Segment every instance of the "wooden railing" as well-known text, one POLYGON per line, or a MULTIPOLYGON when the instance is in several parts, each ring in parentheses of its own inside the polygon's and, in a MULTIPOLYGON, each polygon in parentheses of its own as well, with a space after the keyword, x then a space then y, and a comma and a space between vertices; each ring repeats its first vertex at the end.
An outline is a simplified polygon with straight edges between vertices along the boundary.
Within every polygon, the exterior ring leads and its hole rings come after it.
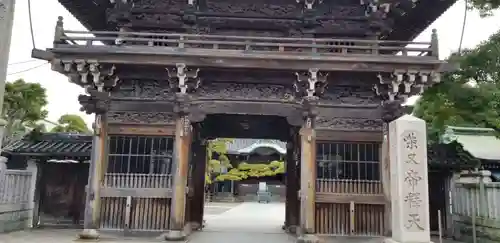
POLYGON ((472 217, 474 214, 478 217, 494 220, 500 222, 500 183, 496 182, 491 182, 489 183, 484 183, 484 189, 482 190, 479 183, 456 183, 452 198, 453 204, 453 214, 460 216, 472 217))
POLYGON ((160 33, 101 31, 73 31, 65 30, 61 27, 56 28, 55 41, 55 47, 68 46, 97 46, 105 44, 116 46, 138 46, 168 48, 172 50, 181 50, 220 51, 239 53, 287 54, 307 56, 332 56, 355 55, 382 56, 432 56, 437 58, 437 38, 433 37, 431 42, 419 42, 353 39, 309 38, 289 38, 250 36, 232 36, 160 33))
POLYGON ((334 193, 357 194, 381 194, 383 193, 382 189, 382 185, 380 181, 370 180, 361 180, 339 179, 316 179, 317 184, 316 191, 324 193, 334 193))
POLYGON ((172 184, 172 176, 169 174, 138 174, 116 173, 106 173, 104 179, 104 187, 119 188, 171 188, 172 184))

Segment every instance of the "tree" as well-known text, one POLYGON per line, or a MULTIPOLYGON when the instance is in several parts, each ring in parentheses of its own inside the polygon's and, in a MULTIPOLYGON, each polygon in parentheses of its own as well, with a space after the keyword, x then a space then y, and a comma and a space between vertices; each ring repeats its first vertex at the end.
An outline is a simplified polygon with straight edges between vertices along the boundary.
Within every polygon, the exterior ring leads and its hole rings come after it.
POLYGON ((55 126, 51 131, 52 132, 57 132, 76 133, 89 133, 91 132, 83 118, 77 115, 73 114, 66 114, 61 116, 58 120, 59 125, 55 126))
POLYGON ((221 173, 223 167, 228 169, 232 168, 229 158, 227 156, 227 144, 233 141, 232 139, 222 138, 209 141, 207 145, 207 167, 205 177, 206 184, 211 184, 214 179, 221 173), (216 156, 216 158, 213 157, 216 156))
POLYGON ((426 90, 421 98, 415 107, 414 114, 422 119, 426 120, 429 129, 428 133, 430 142, 436 142, 444 130, 445 125, 485 127, 494 129, 500 132, 500 31, 490 37, 488 40, 475 47, 453 55, 449 59, 449 61, 458 63, 460 67, 456 72, 444 75, 442 82, 426 90))
POLYGON ((480 11, 481 16, 490 16, 492 13, 492 11, 500 8, 500 0, 470 0, 467 2, 469 10, 470 9, 476 9, 480 11))
POLYGON ((37 122, 46 118, 48 112, 44 107, 48 104, 47 99, 46 90, 39 83, 27 83, 21 79, 6 84, 5 88, 4 103, 2 114, 2 118, 6 121, 3 139, 3 144, 8 144, 14 140, 22 137, 32 128, 38 127, 37 122))
POLYGON ((211 140, 207 146, 207 167, 205 179, 206 183, 210 184, 214 181, 237 181, 245 179, 249 177, 256 177, 273 176, 285 173, 285 163, 281 161, 274 161, 270 163, 254 163, 250 164, 243 162, 239 164, 237 168, 234 169, 227 155, 227 144, 233 141, 233 139, 219 138, 220 139, 211 140))

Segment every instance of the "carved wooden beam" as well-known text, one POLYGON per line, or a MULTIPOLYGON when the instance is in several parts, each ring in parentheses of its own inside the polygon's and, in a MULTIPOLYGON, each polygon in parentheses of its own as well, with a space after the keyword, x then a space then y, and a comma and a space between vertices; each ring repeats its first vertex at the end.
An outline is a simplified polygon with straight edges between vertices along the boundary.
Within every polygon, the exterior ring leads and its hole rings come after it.
POLYGON ((52 62, 52 69, 68 76, 69 81, 85 88, 87 95, 79 95, 78 99, 80 104, 82 105, 81 110, 89 114, 93 113, 99 115, 106 113, 109 109, 110 105, 110 92, 116 87, 119 80, 116 71, 116 66, 107 64, 103 65, 94 60, 87 60, 79 59, 68 61, 62 61, 55 58, 52 62))
POLYGON ((131 10, 134 6, 134 1, 132 0, 110 0, 110 2, 114 5, 113 9, 109 12, 107 17, 108 21, 109 22, 114 23, 118 25, 122 25, 130 22, 131 12, 131 10))
POLYGON ((390 101, 401 100, 406 100, 409 96, 422 94, 425 88, 440 82, 440 73, 432 71, 432 72, 412 70, 396 70, 392 73, 379 73, 377 76, 379 83, 374 85, 374 90, 377 95, 381 96, 382 99, 390 101))
POLYGON ((402 101, 385 101, 382 106, 382 121, 387 124, 397 119, 405 114, 405 107, 402 106, 402 101))
POLYGON ((172 70, 166 69, 168 75, 168 79, 171 87, 175 92, 179 93, 184 94, 196 91, 199 86, 201 82, 200 78, 198 77, 199 69, 191 69, 187 68, 186 64, 182 63, 177 63, 175 68, 172 70))
POLYGON ((115 65, 106 64, 104 65, 94 60, 90 60, 78 59, 67 61, 62 61, 58 59, 54 59, 52 62, 52 70, 57 71, 67 76, 68 76, 70 82, 74 83, 80 86, 85 87, 89 86, 97 88, 101 87, 103 91, 109 92, 115 87, 116 87, 119 80, 116 69, 115 65))
POLYGON ((296 72, 295 74, 297 78, 295 84, 294 82, 294 87, 296 91, 298 97, 306 97, 310 98, 315 97, 319 97, 324 92, 327 85, 327 81, 328 73, 321 73, 318 68, 311 68, 306 72, 296 72))
POLYGON ((386 18, 390 12, 395 12, 396 14, 403 15, 410 9, 415 7, 418 0, 360 0, 360 4, 365 7, 365 15, 368 17, 386 18))
POLYGON ((302 3, 304 5, 304 9, 308 10, 312 10, 315 5, 320 4, 324 1, 322 0, 296 0, 297 3, 300 4, 302 3))

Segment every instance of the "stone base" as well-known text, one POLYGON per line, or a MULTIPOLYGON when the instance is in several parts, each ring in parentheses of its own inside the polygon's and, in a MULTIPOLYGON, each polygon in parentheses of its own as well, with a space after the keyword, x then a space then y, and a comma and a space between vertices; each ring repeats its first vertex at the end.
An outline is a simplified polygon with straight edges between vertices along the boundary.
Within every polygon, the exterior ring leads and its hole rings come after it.
POLYGON ((161 236, 161 238, 167 241, 185 241, 186 239, 186 235, 184 231, 176 230, 171 230, 161 236))
POLYGON ((427 242, 417 241, 408 241, 402 242, 396 241, 391 238, 386 238, 385 240, 384 238, 384 243, 434 243, 431 241, 427 242))
POLYGON ((320 239, 315 235, 311 234, 305 234, 298 237, 296 242, 299 243, 320 243, 320 239))
POLYGON ((200 222, 192 222, 190 223, 192 231, 196 231, 203 230, 201 229, 205 226, 204 225, 199 223, 200 222))
POLYGON ((78 235, 78 239, 85 240, 98 240, 99 238, 99 234, 98 230, 94 229, 85 229, 78 235))
POLYGON ((298 226, 294 225, 291 225, 285 228, 285 232, 291 234, 297 234, 298 232, 298 226))

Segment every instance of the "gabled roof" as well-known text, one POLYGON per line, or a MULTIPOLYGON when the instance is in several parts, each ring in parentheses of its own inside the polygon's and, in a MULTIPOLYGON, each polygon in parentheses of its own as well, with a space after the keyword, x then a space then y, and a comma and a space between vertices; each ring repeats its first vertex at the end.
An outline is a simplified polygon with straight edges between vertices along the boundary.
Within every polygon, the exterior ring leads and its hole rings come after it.
POLYGON ((247 154, 252 153, 255 149, 260 148, 271 148, 275 150, 281 154, 286 154, 286 143, 278 140, 260 139, 234 139, 233 141, 227 144, 227 150, 229 154, 247 154))
POLYGON ((35 139, 33 139, 28 135, 21 139, 10 144, 3 148, 2 155, 16 155, 36 157, 47 157, 57 159, 75 158, 79 157, 84 158, 90 157, 92 146, 92 135, 87 135, 64 133, 46 133, 35 139))
POLYGON ((496 132, 492 129, 486 128, 464 127, 447 126, 445 132, 441 138, 441 143, 447 144, 455 141, 459 143, 463 146, 464 150, 468 151, 471 155, 478 159, 487 160, 500 161, 500 139, 496 136, 496 132))

